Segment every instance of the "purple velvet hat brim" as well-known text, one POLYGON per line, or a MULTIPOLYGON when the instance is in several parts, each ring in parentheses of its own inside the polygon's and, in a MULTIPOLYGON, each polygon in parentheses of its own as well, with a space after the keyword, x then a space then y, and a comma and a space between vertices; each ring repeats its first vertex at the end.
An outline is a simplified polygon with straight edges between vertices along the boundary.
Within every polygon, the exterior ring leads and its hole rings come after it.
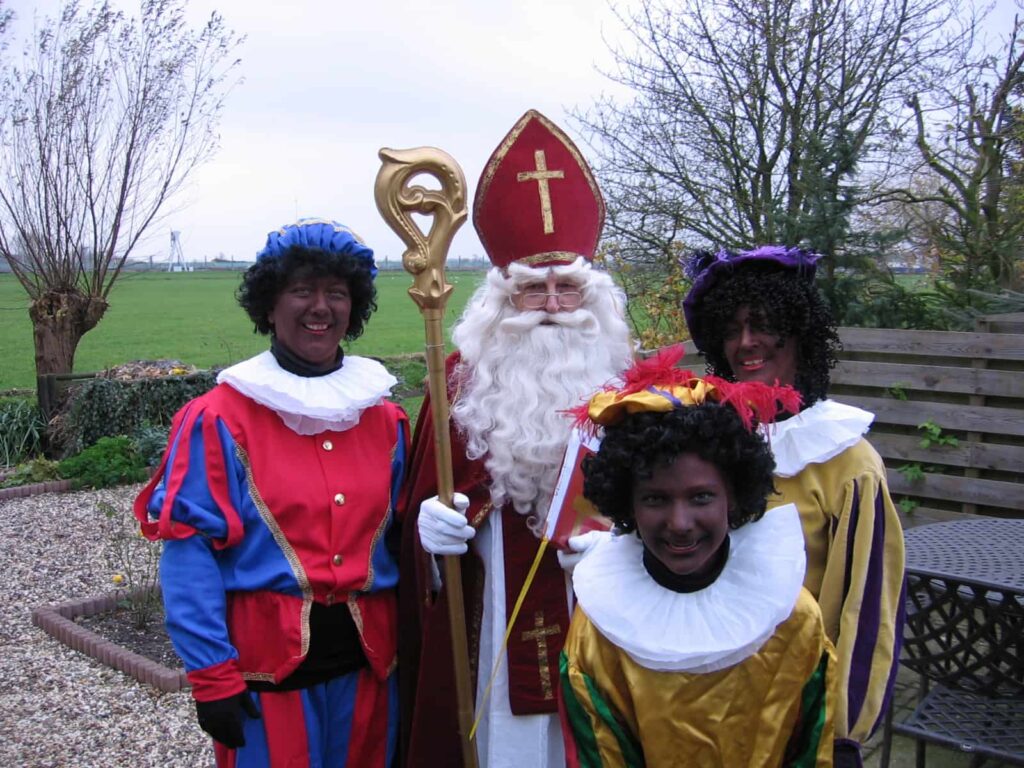
POLYGON ((291 247, 301 247, 320 250, 330 253, 346 254, 354 256, 368 263, 372 277, 376 278, 377 272, 373 251, 350 229, 344 225, 332 220, 317 218, 303 218, 292 224, 286 225, 269 233, 264 248, 257 253, 257 261, 280 256, 291 247))
POLYGON ((703 338, 698 338, 695 321, 699 305, 708 291, 724 277, 733 272, 739 265, 750 262, 777 264, 782 269, 794 271, 809 281, 813 281, 815 274, 817 261, 821 258, 821 254, 800 248, 774 245, 769 245, 746 251, 734 252, 723 250, 718 251, 707 265, 698 274, 691 276, 693 280, 692 286, 683 301, 684 316, 692 338, 698 350, 704 350, 703 338))

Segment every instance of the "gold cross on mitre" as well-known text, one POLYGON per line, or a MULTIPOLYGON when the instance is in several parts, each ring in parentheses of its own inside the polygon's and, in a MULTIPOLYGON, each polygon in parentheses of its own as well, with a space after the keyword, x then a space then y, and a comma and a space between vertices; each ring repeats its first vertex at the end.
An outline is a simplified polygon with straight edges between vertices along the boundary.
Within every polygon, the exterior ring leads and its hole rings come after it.
POLYGON ((536 150, 534 153, 536 170, 519 172, 516 177, 519 182, 528 181, 537 181, 539 191, 544 231, 546 235, 554 232, 554 226, 549 186, 549 179, 564 179, 564 170, 548 170, 544 150, 536 150))

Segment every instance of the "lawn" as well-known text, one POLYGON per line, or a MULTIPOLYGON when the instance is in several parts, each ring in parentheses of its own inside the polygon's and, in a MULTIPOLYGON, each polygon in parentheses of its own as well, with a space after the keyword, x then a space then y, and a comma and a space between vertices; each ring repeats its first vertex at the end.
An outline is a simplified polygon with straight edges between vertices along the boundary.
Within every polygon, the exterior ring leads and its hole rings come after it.
MULTIPOLYGON (((203 368, 226 365, 248 357, 269 347, 267 339, 252 332, 252 325, 233 297, 242 275, 238 272, 157 273, 127 273, 116 283, 110 298, 110 307, 98 326, 83 337, 76 354, 75 372, 91 372, 133 360, 174 359, 203 368)), ((406 293, 413 279, 404 272, 381 272, 377 277, 378 307, 360 338, 346 347, 354 354, 385 356, 423 351, 424 342, 423 325, 418 309, 406 293)), ((26 293, 11 275, 0 275, 0 358, 5 362, 0 369, 0 391, 35 388, 34 354, 26 293)), ((445 326, 449 329, 482 277, 482 272, 448 272, 447 279, 455 287, 448 304, 445 326)))

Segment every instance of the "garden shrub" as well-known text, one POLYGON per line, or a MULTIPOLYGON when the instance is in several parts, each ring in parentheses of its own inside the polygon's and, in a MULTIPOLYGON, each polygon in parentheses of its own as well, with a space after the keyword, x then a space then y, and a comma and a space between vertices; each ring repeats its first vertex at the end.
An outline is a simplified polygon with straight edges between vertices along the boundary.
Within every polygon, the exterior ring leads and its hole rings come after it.
POLYGON ((58 463, 42 457, 36 457, 17 465, 12 473, 6 475, 0 484, 0 488, 18 487, 22 485, 47 482, 60 478, 58 471, 58 463))
POLYGON ((0 401, 0 466, 13 466, 26 461, 42 453, 42 443, 45 427, 39 410, 30 399, 7 399, 0 401))
POLYGON ((158 426, 146 422, 133 432, 131 437, 139 454, 147 467, 158 467, 169 438, 169 426, 158 426))
POLYGON ((71 390, 60 419, 59 437, 66 456, 98 442, 100 438, 135 434, 147 426, 167 427, 178 410, 190 400, 210 390, 216 383, 216 371, 203 371, 187 375, 121 380, 98 377, 77 385, 71 390))
POLYGON ((839 326, 932 330, 963 329, 963 321, 954 316, 949 306, 935 291, 920 286, 904 285, 892 275, 875 269, 858 272, 837 273, 833 281, 819 280, 818 284, 832 308, 834 316, 839 326))
MULTIPOLYGON (((155 377, 127 380, 97 377, 71 387, 50 436, 53 443, 61 446, 61 454, 66 457, 74 455, 105 437, 130 436, 147 467, 158 464, 167 441, 169 427, 175 413, 190 400, 203 394, 216 386, 217 369, 178 376, 155 377)), ((425 388, 426 366, 422 353, 378 359, 400 380, 392 395, 398 402, 413 397, 417 407, 425 388)))
POLYGON ((158 590, 159 576, 159 563, 162 550, 162 542, 152 542, 139 534, 139 524, 135 518, 131 505, 115 506, 106 502, 99 502, 98 508, 104 515, 101 534, 106 543, 104 550, 106 563, 112 574, 112 580, 121 596, 119 606, 127 611, 132 625, 137 629, 144 629, 161 614, 161 598, 158 590))
POLYGON ((74 488, 105 488, 124 483, 139 482, 147 478, 147 469, 145 460, 129 437, 123 435, 116 437, 103 437, 76 455, 60 461, 58 470, 61 477, 72 480, 74 488))

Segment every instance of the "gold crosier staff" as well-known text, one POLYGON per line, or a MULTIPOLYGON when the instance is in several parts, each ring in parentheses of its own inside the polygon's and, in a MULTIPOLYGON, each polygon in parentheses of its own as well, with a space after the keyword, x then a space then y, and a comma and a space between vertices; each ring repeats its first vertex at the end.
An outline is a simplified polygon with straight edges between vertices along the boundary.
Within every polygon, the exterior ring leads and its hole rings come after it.
MULTIPOLYGON (((403 256, 403 266, 415 279, 409 293, 424 318, 429 389, 434 427, 438 496, 442 503, 453 507, 453 484, 443 330, 444 311, 452 286, 444 281, 444 268, 452 238, 467 216, 465 177, 459 165, 450 155, 436 148, 422 147, 406 150, 380 149, 379 154, 382 164, 375 181, 375 200, 381 215, 407 246, 403 256), (408 185, 410 180, 421 175, 433 176, 440 184, 439 191, 408 185), (411 213, 434 216, 429 232, 426 236, 412 218, 411 213)), ((443 563, 451 632, 460 737, 464 768, 477 768, 476 746, 470 736, 473 718, 473 705, 459 556, 444 556, 443 563)))

